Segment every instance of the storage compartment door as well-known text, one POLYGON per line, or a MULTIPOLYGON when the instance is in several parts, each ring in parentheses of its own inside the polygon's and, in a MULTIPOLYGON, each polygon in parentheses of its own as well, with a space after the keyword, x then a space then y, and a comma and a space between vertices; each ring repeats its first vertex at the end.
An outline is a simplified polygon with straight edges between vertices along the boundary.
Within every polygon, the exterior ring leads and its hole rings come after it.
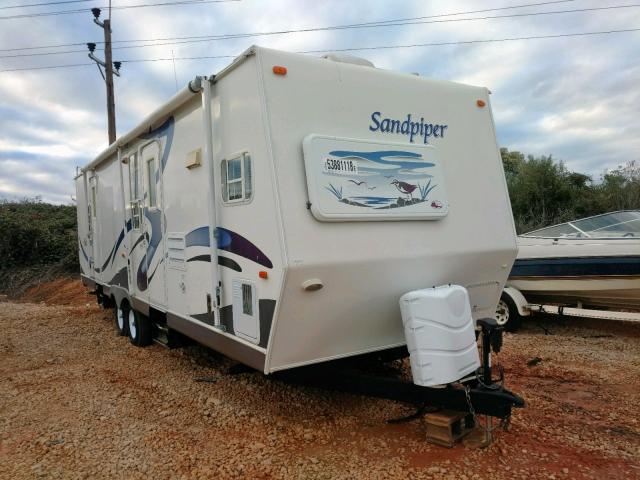
POLYGON ((242 280, 233 280, 232 284, 233 304, 232 302, 233 316, 233 327, 236 335, 253 343, 259 343, 259 317, 257 309, 256 289, 254 284, 250 282, 242 280))

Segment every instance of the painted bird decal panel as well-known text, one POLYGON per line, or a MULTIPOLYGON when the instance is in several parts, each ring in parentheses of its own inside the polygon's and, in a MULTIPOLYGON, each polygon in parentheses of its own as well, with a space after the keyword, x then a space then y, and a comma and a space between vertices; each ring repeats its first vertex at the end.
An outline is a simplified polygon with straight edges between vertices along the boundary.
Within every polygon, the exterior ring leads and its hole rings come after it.
POLYGON ((424 160, 420 154, 408 151, 394 150, 364 151, 333 150, 329 152, 329 156, 344 160, 336 164, 336 168, 327 171, 331 176, 326 188, 338 201, 349 205, 380 210, 403 207, 423 203, 429 205, 430 195, 438 186, 433 180, 430 170, 435 164, 424 160), (345 178, 342 172, 353 173, 345 178), (357 168, 353 167, 354 163, 349 162, 357 162, 357 168))

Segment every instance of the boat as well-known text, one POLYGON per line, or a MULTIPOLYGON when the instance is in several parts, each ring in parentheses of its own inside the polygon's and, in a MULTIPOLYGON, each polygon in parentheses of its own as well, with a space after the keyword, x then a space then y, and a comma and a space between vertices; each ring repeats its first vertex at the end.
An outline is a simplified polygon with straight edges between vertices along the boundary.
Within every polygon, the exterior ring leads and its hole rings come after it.
POLYGON ((589 217, 543 228, 517 236, 518 254, 497 309, 496 319, 502 324, 526 314, 529 306, 546 304, 586 309, 640 311, 640 210, 624 210, 589 217))

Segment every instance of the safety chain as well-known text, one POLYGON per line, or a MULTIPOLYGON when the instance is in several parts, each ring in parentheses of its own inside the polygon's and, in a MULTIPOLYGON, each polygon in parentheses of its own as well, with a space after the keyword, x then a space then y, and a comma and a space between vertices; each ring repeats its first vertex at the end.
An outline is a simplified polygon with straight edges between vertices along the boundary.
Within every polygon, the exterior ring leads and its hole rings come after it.
POLYGON ((473 407, 470 396, 470 388, 466 385, 463 384, 463 388, 465 393, 466 400, 469 408, 469 412, 471 413, 473 419, 474 425, 479 425, 474 407, 473 407))

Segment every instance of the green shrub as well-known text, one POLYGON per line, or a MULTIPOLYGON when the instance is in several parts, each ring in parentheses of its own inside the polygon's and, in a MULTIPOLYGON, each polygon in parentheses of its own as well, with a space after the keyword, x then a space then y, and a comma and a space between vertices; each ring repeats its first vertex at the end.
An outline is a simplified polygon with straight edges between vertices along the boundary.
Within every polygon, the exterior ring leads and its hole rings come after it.
POLYGON ((601 183, 594 182, 590 176, 568 170, 562 162, 557 162, 550 156, 533 157, 503 148, 501 154, 510 197, 512 210, 517 232, 523 233, 547 226, 585 217, 613 211, 640 208, 640 166, 633 161, 603 174, 601 183))
POLYGON ((68 205, 53 205, 45 203, 36 198, 17 202, 4 200, 0 202, 0 269, 10 269, 48 265, 55 265, 68 272, 79 272, 76 219, 76 207, 68 205))

